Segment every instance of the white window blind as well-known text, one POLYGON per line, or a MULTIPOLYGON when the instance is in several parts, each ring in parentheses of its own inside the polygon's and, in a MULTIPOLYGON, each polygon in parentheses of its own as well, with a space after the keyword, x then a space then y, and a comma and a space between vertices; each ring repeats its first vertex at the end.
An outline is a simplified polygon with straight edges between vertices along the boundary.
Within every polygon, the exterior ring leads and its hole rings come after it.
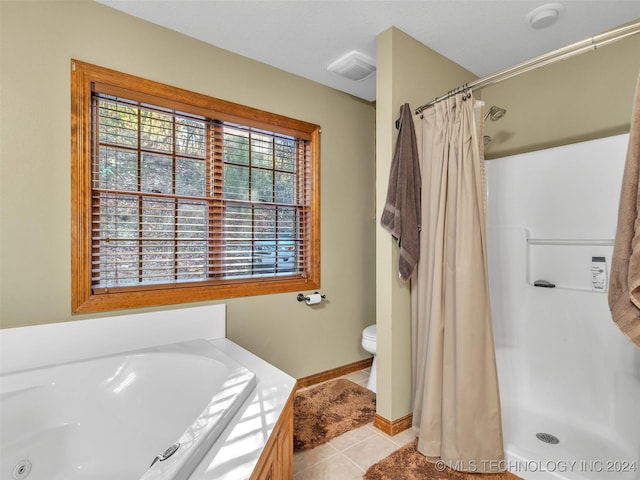
POLYGON ((133 289, 141 289, 255 278, 306 277, 309 262, 310 188, 310 141, 293 136, 126 99, 94 91, 92 103, 92 172, 91 193, 92 227, 91 280, 93 293, 133 289))

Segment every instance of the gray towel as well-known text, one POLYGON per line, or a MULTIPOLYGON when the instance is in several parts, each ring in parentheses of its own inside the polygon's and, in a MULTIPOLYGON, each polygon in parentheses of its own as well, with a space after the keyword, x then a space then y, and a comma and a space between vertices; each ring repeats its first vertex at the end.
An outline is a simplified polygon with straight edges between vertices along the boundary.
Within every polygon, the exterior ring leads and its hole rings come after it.
POLYGON ((617 229, 612 261, 608 298, 613 320, 621 330, 636 346, 640 349, 640 77, 638 77, 632 117, 628 149, 622 183, 617 229))
POLYGON ((420 250, 419 234, 421 217, 421 179, 416 137, 411 110, 409 104, 404 104, 400 109, 399 131, 394 154, 391 164, 386 203, 381 218, 381 224, 397 240, 400 251, 399 266, 399 276, 405 281, 410 278, 418 262, 420 250))

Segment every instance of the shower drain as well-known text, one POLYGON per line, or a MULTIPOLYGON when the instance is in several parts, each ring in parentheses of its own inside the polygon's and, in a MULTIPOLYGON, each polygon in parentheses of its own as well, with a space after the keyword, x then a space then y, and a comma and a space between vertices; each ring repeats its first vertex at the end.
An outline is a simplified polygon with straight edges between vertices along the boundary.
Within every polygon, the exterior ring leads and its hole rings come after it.
POLYGON ((550 444, 557 444, 559 443, 559 439, 555 436, 551 434, 547 433, 537 433, 536 436, 540 441, 550 444))
POLYGON ((12 472, 14 480, 20 480, 25 479, 29 475, 31 471, 32 465, 30 461, 25 459, 16 464, 12 472))

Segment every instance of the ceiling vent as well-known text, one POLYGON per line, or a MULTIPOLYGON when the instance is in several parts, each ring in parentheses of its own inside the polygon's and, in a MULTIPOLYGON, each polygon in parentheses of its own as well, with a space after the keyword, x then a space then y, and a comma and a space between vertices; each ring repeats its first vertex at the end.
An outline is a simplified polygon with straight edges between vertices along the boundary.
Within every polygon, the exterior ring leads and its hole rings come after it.
POLYGON ((375 61, 369 57, 359 52, 354 50, 345 55, 332 63, 326 69, 351 80, 360 81, 370 77, 374 74, 376 70, 375 61))

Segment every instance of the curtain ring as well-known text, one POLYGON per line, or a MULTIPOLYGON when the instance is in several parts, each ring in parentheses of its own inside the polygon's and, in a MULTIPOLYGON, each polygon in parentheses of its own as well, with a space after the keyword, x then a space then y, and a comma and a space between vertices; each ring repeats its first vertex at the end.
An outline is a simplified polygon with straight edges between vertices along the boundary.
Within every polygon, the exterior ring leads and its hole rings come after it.
POLYGON ((471 91, 469 88, 469 87, 467 82, 464 86, 464 88, 463 101, 467 101, 466 100, 471 98, 471 91))

